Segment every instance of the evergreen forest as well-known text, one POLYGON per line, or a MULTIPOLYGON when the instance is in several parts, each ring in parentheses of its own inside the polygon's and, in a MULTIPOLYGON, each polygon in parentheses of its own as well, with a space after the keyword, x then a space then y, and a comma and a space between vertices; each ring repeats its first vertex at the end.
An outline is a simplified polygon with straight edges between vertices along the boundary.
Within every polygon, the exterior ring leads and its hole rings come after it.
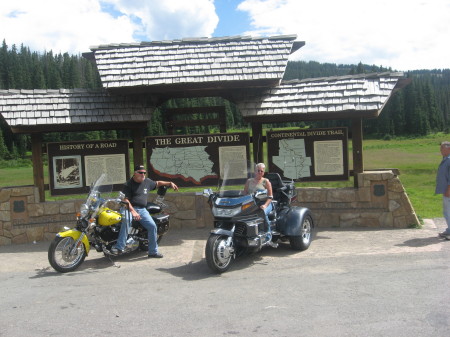
MULTIPOLYGON (((450 69, 436 69, 434 70, 415 70, 404 74, 412 79, 411 84, 396 93, 384 108, 379 118, 364 121, 364 138, 389 139, 393 137, 407 137, 422 136, 437 132, 448 132, 450 121, 450 69)), ((0 91, 11 89, 36 89, 83 88, 92 89, 101 87, 99 76, 94 64, 80 55, 55 54, 51 51, 41 52, 33 52, 25 46, 8 46, 4 40, 0 50, 0 91)), ((241 115, 233 103, 218 97, 207 98, 171 99, 156 110, 146 130, 146 135, 165 135, 164 109, 171 108, 225 105, 228 130, 247 129, 249 126, 243 122, 241 115)), ((376 72, 395 71, 389 68, 360 64, 354 65, 340 65, 325 63, 296 61, 288 63, 284 79, 289 80, 376 72)), ((25 158, 31 147, 29 135, 13 135, 4 121, 0 118, 0 161, 25 158)), ((53 133, 44 135, 44 141, 50 142, 77 140, 129 138, 128 132, 123 130, 93 132, 53 133)), ((269 125, 265 127, 319 127, 348 126, 349 121, 322 121, 269 125)), ((218 131, 212 127, 201 126, 179 129, 176 133, 189 134, 218 131)), ((195 119, 200 117, 195 115, 189 117, 195 119)))

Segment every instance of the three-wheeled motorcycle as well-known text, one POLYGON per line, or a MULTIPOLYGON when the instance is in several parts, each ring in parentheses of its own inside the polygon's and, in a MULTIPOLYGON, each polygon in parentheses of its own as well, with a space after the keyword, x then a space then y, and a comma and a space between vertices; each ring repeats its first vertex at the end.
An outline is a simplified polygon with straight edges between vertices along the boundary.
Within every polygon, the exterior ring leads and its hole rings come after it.
POLYGON ((228 270, 234 259, 246 252, 260 251, 265 246, 277 247, 277 241, 289 241, 291 248, 302 251, 308 249, 311 243, 314 229, 312 213, 308 208, 291 205, 296 199, 297 195, 293 181, 282 180, 278 173, 267 173, 263 176, 271 182, 273 194, 273 210, 268 216, 270 224, 266 223, 264 212, 259 206, 268 199, 267 190, 260 190, 246 196, 243 192, 243 187, 246 179, 250 178, 255 165, 236 162, 224 166, 222 183, 220 189, 216 192, 206 188, 203 193, 208 199, 214 218, 214 228, 211 232, 206 244, 205 255, 208 266, 216 273, 222 273, 228 270))

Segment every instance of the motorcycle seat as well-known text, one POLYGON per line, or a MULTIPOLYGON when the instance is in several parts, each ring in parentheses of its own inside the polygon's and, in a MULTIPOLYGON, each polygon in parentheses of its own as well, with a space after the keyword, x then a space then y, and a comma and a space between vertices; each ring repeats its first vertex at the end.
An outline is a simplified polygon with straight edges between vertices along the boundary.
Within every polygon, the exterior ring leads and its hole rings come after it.
POLYGON ((151 202, 147 203, 147 204, 146 208, 150 214, 153 214, 161 212, 161 206, 158 205, 154 203, 151 202))

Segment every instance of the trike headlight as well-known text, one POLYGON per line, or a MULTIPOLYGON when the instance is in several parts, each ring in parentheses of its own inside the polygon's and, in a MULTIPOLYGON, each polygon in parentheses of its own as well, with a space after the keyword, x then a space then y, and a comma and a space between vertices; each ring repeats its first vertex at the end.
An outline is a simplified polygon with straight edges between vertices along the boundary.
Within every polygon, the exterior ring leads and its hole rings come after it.
POLYGON ((239 207, 229 208, 220 208, 214 207, 213 210, 213 215, 217 217, 232 217, 239 213, 240 213, 241 209, 240 205, 239 207))

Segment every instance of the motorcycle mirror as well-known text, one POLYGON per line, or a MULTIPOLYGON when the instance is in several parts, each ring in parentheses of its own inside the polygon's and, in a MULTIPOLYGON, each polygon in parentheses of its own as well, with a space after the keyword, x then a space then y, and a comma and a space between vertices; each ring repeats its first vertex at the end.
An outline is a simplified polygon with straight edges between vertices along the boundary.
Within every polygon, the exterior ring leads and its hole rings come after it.
POLYGON ((203 192, 203 196, 208 197, 212 194, 212 190, 210 189, 204 189, 203 192))

